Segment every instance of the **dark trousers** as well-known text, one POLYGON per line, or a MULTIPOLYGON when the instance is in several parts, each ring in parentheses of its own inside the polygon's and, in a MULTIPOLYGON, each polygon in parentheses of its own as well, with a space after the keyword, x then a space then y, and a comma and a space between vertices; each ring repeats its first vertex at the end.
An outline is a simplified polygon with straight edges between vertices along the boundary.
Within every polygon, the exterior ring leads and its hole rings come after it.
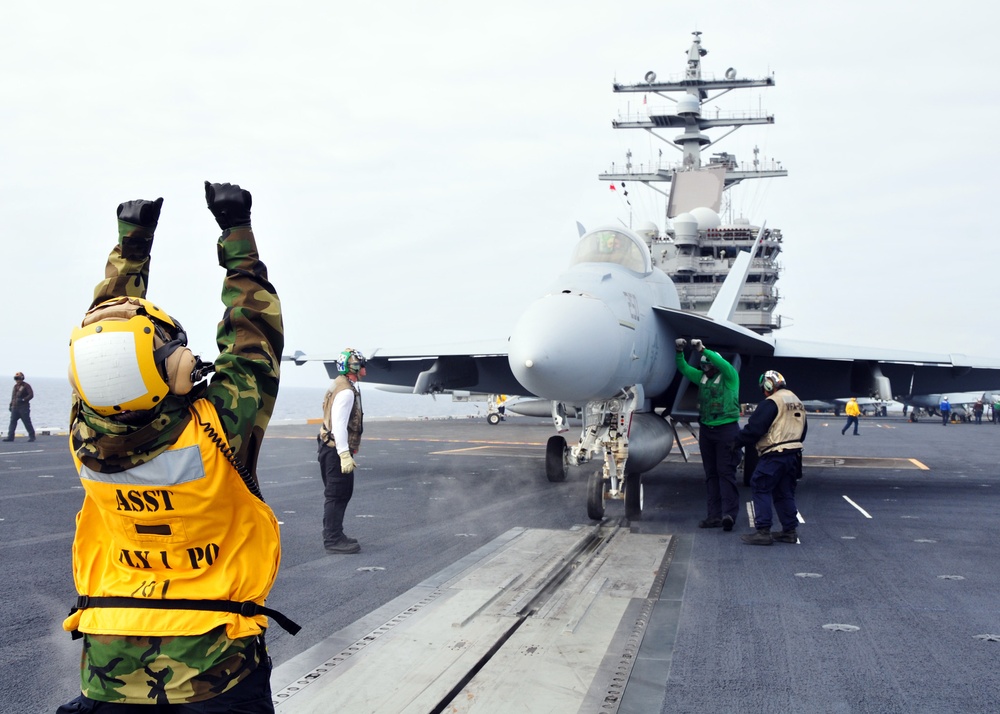
POLYGON ((943 425, 947 425, 950 419, 950 410, 946 411, 941 411, 942 417, 942 421, 943 425))
POLYGON ((7 434, 7 439, 13 439, 16 426, 18 419, 22 422, 28 434, 29 438, 34 439, 35 434, 30 417, 30 406, 26 404, 12 407, 10 413, 10 423, 7 434))
POLYGON ((751 480, 752 499, 754 507, 755 525, 757 529, 770 529, 772 524, 772 504, 784 531, 796 530, 798 524, 795 497, 796 480, 800 466, 801 451, 792 451, 769 454, 760 458, 751 480))
POLYGON ((842 430, 842 435, 850 428, 853 422, 854 434, 858 434, 859 418, 857 416, 847 415, 847 422, 842 430))
POLYGON ((740 458, 733 448, 739 433, 738 422, 711 427, 702 424, 699 428, 699 446, 706 478, 707 500, 707 518, 716 519, 728 515, 735 521, 738 513, 739 499, 736 481, 736 472, 740 458))
POLYGON ((264 656, 256 670, 232 689, 214 698, 199 702, 180 704, 124 704, 96 701, 83 696, 61 706, 56 710, 56 714, 273 714, 274 709, 270 684, 271 666, 270 657, 264 656))
POLYGON ((340 458, 336 450, 325 445, 320 445, 318 455, 324 487, 325 500, 324 505, 323 532, 324 545, 330 546, 344 536, 343 523, 347 506, 353 494, 354 486, 354 472, 345 474, 341 471, 340 458))

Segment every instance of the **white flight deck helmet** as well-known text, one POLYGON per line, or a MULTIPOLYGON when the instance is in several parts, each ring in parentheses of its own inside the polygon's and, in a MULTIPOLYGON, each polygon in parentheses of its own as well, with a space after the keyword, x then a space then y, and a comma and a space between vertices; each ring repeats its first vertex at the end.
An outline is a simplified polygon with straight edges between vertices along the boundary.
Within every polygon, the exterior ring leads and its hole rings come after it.
POLYGON ((776 391, 786 386, 785 377, 775 370, 769 370, 762 374, 759 380, 759 384, 763 392, 767 395, 773 394, 776 391))
POLYGON ((142 298, 120 297, 103 302, 87 312, 80 326, 73 328, 70 343, 70 381, 74 390, 89 407, 99 414, 109 416, 128 411, 141 411, 155 408, 168 393, 183 395, 189 393, 204 374, 204 365, 187 347, 187 337, 181 325, 153 303, 142 298))

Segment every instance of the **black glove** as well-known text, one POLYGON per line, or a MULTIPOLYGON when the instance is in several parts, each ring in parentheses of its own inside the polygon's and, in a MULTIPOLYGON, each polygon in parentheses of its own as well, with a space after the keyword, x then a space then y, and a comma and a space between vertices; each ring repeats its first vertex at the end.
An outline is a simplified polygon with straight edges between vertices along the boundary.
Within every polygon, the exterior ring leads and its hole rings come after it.
POLYGON ((117 207, 117 216, 119 220, 146 228, 152 231, 156 229, 163 200, 162 197, 152 201, 140 199, 123 202, 117 207))
POLYGON ((247 226, 251 224, 250 213, 252 198, 250 192, 241 188, 239 185, 226 183, 221 184, 205 181, 205 191, 208 208, 213 214, 219 226, 224 230, 239 226, 247 226))

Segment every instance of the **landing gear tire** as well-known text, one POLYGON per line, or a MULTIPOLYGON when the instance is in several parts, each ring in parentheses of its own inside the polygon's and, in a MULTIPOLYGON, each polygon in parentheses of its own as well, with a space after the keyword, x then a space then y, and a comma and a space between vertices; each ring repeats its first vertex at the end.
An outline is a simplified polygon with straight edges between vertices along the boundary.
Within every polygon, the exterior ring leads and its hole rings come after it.
POLYGON ((546 476, 549 482, 564 482, 566 478, 565 451, 566 453, 566 438, 556 435, 550 437, 547 442, 546 449, 546 460, 545 464, 546 476))
POLYGON ((627 473, 625 477, 625 490, 624 497, 626 518, 632 521, 636 521, 641 520, 642 516, 643 500, 643 487, 640 473, 627 473))
POLYGON ((488 415, 487 420, 490 425, 496 425, 500 423, 501 419, 500 415, 496 413, 492 413, 488 415))
POLYGON ((605 499, 604 480, 601 471, 597 471, 591 474, 588 483, 588 498, 587 507, 588 515, 592 520, 599 521, 604 518, 605 510, 605 499))

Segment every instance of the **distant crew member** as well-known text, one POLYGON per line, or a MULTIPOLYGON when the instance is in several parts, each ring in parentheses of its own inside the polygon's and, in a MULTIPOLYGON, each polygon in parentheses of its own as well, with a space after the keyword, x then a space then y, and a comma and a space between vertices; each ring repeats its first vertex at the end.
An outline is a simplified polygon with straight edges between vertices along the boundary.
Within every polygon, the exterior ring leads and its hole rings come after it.
POLYGON ((977 425, 982 423, 982 420, 984 409, 983 399, 978 399, 973 407, 973 413, 975 418, 975 422, 977 425))
POLYGON ((238 185, 205 183, 206 203, 222 231, 217 243, 218 262, 225 272, 221 295, 224 311, 215 335, 220 351, 213 364, 203 362, 187 348, 187 336, 179 322, 146 298, 150 253, 163 199, 128 201, 117 206, 118 237, 89 310, 70 337, 70 379, 73 390, 70 431, 71 452, 85 492, 72 549, 74 582, 79 597, 62 627, 83 638, 80 680, 83 695, 57 709, 57 714, 84 712, 274 712, 270 684, 271 662, 263 637, 270 617, 294 634, 298 626, 264 605, 277 575, 281 553, 278 522, 261 494, 256 473, 258 451, 275 404, 284 338, 280 302, 260 258, 250 222, 251 194, 238 185), (214 370, 211 384, 201 380, 214 370))
POLYGON ((10 414, 10 422, 7 435, 3 440, 8 442, 13 441, 16 427, 18 420, 22 422, 28 434, 28 442, 35 442, 35 434, 30 415, 30 400, 34 397, 31 385, 24 381, 24 374, 18 371, 14 377, 15 385, 13 389, 9 408, 10 414))
POLYGON ((860 435, 858 430, 859 424, 860 408, 856 397, 852 397, 846 406, 845 410, 847 417, 847 421, 842 430, 842 436, 853 424, 854 430, 854 435, 860 435))
POLYGON ((765 399, 757 405, 738 437, 740 444, 755 447, 759 460, 751 478, 755 532, 740 537, 745 543, 753 545, 771 545, 774 541, 793 544, 798 541, 797 530, 798 523, 795 496, 796 480, 801 477, 803 444, 807 430, 806 410, 797 396, 786 388, 784 376, 770 369, 762 375, 759 381, 765 399), (783 530, 772 534, 772 503, 783 530))
POLYGON ((357 349, 347 348, 341 354, 337 363, 338 375, 330 384, 323 401, 323 421, 319 436, 318 459, 321 469, 325 497, 322 535, 326 551, 335 554, 354 554, 360 551, 359 541, 344 534, 344 517, 354 489, 354 473, 357 465, 353 457, 359 451, 363 427, 363 413, 360 393, 357 382, 366 375, 365 358, 357 349))
POLYGON ((946 426, 950 420, 951 414, 951 406, 948 397, 944 395, 939 405, 939 410, 942 416, 942 424, 946 426))
POLYGON ((677 370, 699 388, 699 446, 706 478, 707 498, 707 518, 698 523, 700 528, 722 527, 724 531, 732 531, 738 512, 739 502, 736 481, 736 472, 741 456, 736 440, 739 432, 739 378, 737 370, 718 353, 706 348, 701 340, 691 340, 691 346, 700 356, 700 370, 690 365, 685 361, 684 351, 688 341, 679 338, 675 341, 677 370))
POLYGON ((992 405, 992 420, 994 424, 1000 424, 1000 397, 994 397, 992 405))

